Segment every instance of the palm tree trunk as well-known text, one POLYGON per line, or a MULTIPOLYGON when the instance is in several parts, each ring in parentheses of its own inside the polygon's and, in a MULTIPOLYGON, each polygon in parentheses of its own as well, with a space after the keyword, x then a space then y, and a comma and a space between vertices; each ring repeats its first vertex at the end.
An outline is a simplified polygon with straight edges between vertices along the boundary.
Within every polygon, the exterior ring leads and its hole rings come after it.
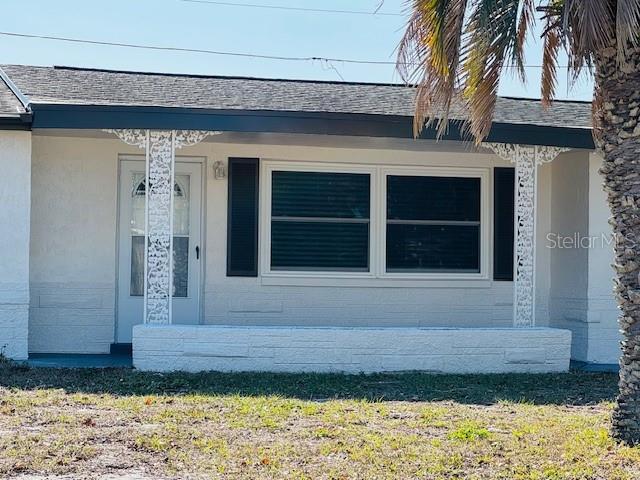
POLYGON ((597 117, 596 142, 605 160, 600 171, 604 178, 604 185, 612 215, 610 222, 613 227, 616 277, 614 289, 620 311, 619 324, 623 338, 620 365, 619 395, 612 419, 612 435, 629 444, 640 444, 640 120, 640 49, 632 49, 627 65, 620 66, 616 62, 616 49, 612 47, 599 52, 596 61, 596 88, 603 107, 597 117))

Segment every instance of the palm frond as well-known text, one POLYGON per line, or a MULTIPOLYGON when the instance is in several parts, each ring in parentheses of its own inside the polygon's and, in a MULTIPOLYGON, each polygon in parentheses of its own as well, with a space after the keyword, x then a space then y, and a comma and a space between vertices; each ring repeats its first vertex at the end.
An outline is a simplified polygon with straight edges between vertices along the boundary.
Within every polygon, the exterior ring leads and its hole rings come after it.
POLYGON ((614 39, 615 11, 615 4, 607 0, 549 0, 547 4, 537 8, 543 13, 543 18, 551 27, 544 31, 543 37, 553 28, 560 33, 560 37, 569 57, 569 68, 573 82, 579 76, 585 66, 591 67, 594 57, 598 51, 611 45, 614 39))
POLYGON ((550 106, 557 87, 557 74, 558 56, 561 44, 560 38, 561 34, 558 23, 554 22, 552 18, 548 18, 544 34, 544 44, 542 68, 541 89, 542 102, 545 107, 550 106))
POLYGON ((459 68, 461 38, 467 4, 467 0, 414 0, 413 5, 413 13, 398 50, 398 69, 405 82, 418 85, 416 97, 416 113, 414 117, 414 134, 418 136, 424 125, 437 121, 441 136, 446 131, 451 103, 455 93, 459 68))
POLYGON ((637 47, 640 42, 640 0, 617 0, 616 25, 616 33, 618 60, 620 64, 625 64, 629 55, 628 55, 630 47, 637 47))
POLYGON ((467 26, 468 40, 465 46, 466 61, 463 67, 464 97, 468 103, 469 115, 468 129, 478 143, 487 136, 491 128, 501 74, 506 60, 513 57, 519 47, 518 38, 518 20, 520 1, 514 0, 477 0, 467 26))
POLYGON ((507 62, 511 61, 517 66, 520 77, 525 78, 523 52, 526 36, 534 22, 534 0, 411 0, 410 6, 412 13, 398 50, 397 67, 404 81, 417 87, 414 132, 417 136, 423 128, 437 122, 438 133, 441 137, 446 130, 454 100, 468 112, 467 130, 478 139, 484 138, 490 129, 502 69, 507 62))
POLYGON ((567 21, 571 21, 573 26, 573 32, 571 41, 576 47, 576 51, 580 53, 584 56, 590 56, 595 53, 600 49, 609 45, 614 34, 612 26, 615 24, 615 17, 611 2, 604 0, 565 0, 567 7, 565 7, 567 17, 567 21))
POLYGON ((501 76, 507 63, 513 63, 521 79, 525 81, 524 46, 539 13, 545 26, 543 31, 544 45, 541 91, 543 104, 548 106, 556 93, 558 60, 561 48, 567 52, 569 80, 575 83, 583 71, 592 73, 595 60, 606 49, 617 48, 619 63, 624 62, 632 48, 640 47, 640 0, 540 0, 536 8, 536 0, 410 0, 409 5, 413 12, 398 51, 398 69, 406 82, 417 86, 414 131, 416 135, 426 126, 437 120, 439 136, 445 132, 454 100, 466 109, 467 117, 464 128, 479 142, 486 138, 491 128, 501 76))
POLYGON ((524 65, 524 48, 528 33, 535 26, 535 11, 534 0, 524 0, 523 3, 517 30, 517 48, 514 49, 514 62, 523 84, 526 80, 526 73, 524 65))

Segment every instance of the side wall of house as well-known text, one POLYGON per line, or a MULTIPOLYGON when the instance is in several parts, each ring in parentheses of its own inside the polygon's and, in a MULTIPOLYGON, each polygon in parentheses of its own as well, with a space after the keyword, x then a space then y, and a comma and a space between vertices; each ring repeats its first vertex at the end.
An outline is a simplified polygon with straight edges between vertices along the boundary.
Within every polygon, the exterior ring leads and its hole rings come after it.
MULTIPOLYGON (((492 192, 492 167, 509 165, 493 155, 470 152, 469 146, 366 139, 257 137, 203 143, 179 153, 208 160, 205 191, 203 313, 201 323, 219 325, 372 326, 507 327, 512 325, 512 282, 497 282, 490 280, 408 281, 372 278, 366 280, 303 278, 226 278, 227 179, 214 179, 210 165, 214 161, 227 162, 228 157, 250 157, 288 162, 377 165, 382 166, 435 166, 485 169, 489 174, 488 190, 492 192)), ((119 155, 143 153, 114 139, 42 135, 36 134, 33 145, 31 285, 30 351, 35 352, 107 352, 116 328, 116 307, 117 220, 119 155)), ((549 325, 549 299, 552 256, 550 249, 540 248, 537 257, 537 322, 539 326, 549 325)), ((539 171, 538 244, 542 246, 551 227, 551 187, 552 165, 544 165, 539 171)), ((487 214, 491 220, 493 208, 491 195, 487 214)), ((492 255, 492 247, 487 245, 482 254, 492 255)))
POLYGON ((572 359, 584 362, 604 364, 616 364, 620 353, 616 303, 613 294, 612 271, 613 253, 611 228, 608 221, 610 214, 602 187, 602 180, 598 170, 601 164, 601 157, 595 153, 582 152, 565 154, 562 160, 553 163, 552 179, 551 226, 550 235, 539 248, 549 250, 551 258, 550 326, 572 330, 572 359))
POLYGON ((26 359, 28 354, 27 338, 29 311, 29 251, 30 229, 31 189, 31 132, 0 131, 0 216, 0 354, 16 359, 26 359))
POLYGON ((617 364, 620 356, 620 335, 617 321, 618 315, 617 305, 613 293, 613 279, 614 274, 612 266, 614 258, 611 227, 607 222, 611 215, 602 186, 604 181, 598 171, 603 159, 596 153, 591 153, 589 159, 589 235, 592 240, 592 245, 589 250, 588 287, 588 310, 587 314, 588 328, 588 353, 586 361, 594 363, 611 364, 617 364))
POLYGON ((552 326, 572 330, 572 359, 585 361, 588 354, 588 326, 587 321, 588 299, 588 273, 589 247, 583 243, 588 242, 589 228, 589 169, 588 152, 573 152, 564 155, 561 160, 552 163, 552 191, 551 230, 539 248, 548 251, 551 256, 551 278, 550 321, 552 326))

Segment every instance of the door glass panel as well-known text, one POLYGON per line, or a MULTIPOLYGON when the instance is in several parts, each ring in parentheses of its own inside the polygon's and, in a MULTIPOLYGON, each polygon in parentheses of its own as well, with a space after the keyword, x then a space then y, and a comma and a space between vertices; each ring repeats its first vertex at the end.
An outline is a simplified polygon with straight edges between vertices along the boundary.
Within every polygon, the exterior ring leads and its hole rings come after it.
POLYGON ((189 237, 187 236, 179 237, 174 235, 173 250, 173 259, 174 263, 173 280, 173 297, 188 297, 188 266, 189 244, 189 237))
MULTIPOLYGON (((188 269, 190 249, 189 244, 190 227, 189 223, 190 213, 190 177, 186 175, 176 175, 174 187, 174 210, 173 263, 174 267, 173 276, 173 297, 188 297, 188 269)), ((143 174, 133 174, 133 181, 130 224, 131 224, 131 271, 130 296, 143 296, 144 292, 144 232, 146 183, 143 174)))
POLYGON ((131 277, 130 296, 143 296, 144 292, 144 236, 134 235, 131 239, 131 277))

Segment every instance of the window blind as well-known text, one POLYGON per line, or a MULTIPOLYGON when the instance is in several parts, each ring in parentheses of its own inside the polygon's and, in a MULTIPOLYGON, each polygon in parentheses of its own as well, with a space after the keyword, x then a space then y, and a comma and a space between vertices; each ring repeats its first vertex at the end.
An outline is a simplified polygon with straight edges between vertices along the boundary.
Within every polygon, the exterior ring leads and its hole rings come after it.
POLYGON ((387 215, 386 268, 388 272, 453 272, 476 273, 480 271, 480 178, 390 175, 387 178, 387 215))
POLYGON ((271 270, 338 271, 369 271, 370 186, 370 175, 364 174, 316 172, 274 171, 272 175, 271 261, 271 270))

